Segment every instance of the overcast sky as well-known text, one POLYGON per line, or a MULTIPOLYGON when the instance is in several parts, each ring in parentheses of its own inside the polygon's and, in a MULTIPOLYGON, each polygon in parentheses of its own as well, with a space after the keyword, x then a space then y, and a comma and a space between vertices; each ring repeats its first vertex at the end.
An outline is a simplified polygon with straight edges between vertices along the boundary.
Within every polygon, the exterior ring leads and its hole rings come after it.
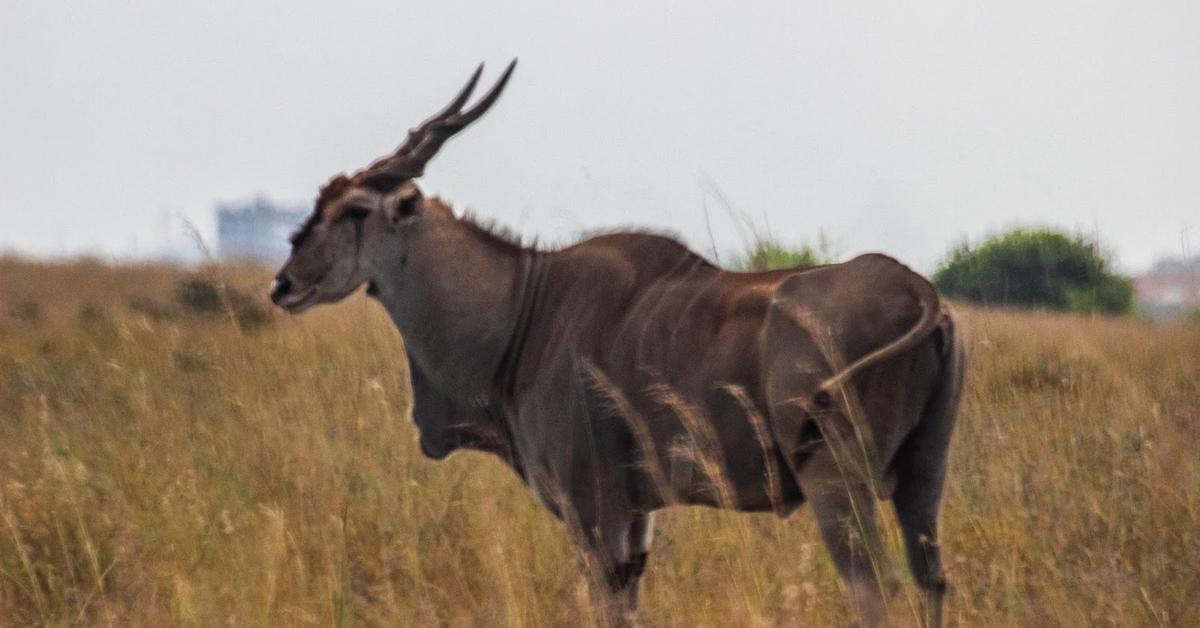
POLYGON ((786 1, 596 2, 318 2, 308 1, 3 2, 0 43, 0 249, 38 255, 147 255, 169 234, 181 245, 177 215, 211 235, 213 202, 260 194, 309 204, 318 186, 336 172, 355 169, 396 146, 407 129, 447 102, 479 61, 487 61, 486 82, 514 55, 521 61, 507 92, 487 118, 446 145, 427 171, 426 190, 546 242, 564 242, 589 229, 634 225, 673 230, 702 252, 712 251, 704 208, 719 252, 740 246, 738 228, 715 194, 786 242, 814 241, 823 232, 841 255, 885 250, 928 272, 956 242, 1017 224, 1046 224, 1100 236, 1127 270, 1139 270, 1161 255, 1179 254, 1183 229, 1200 249, 1200 2, 1036 1, 871 3, 786 1))

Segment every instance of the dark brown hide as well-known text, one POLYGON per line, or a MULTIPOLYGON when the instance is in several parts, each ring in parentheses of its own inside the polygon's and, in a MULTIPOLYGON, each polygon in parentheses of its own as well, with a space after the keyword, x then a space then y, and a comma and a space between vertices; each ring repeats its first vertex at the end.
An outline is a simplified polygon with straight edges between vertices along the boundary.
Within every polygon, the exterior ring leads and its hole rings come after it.
POLYGON ((425 451, 442 457, 458 445, 496 452, 513 466, 554 512, 564 517, 597 558, 617 594, 633 600, 646 549, 637 543, 653 510, 680 502, 788 514, 814 492, 814 509, 835 560, 850 584, 866 624, 881 618, 880 587, 864 554, 881 548, 872 519, 862 521, 861 543, 847 530, 854 513, 872 513, 874 497, 895 498, 916 580, 933 598, 930 620, 936 623, 944 581, 936 546, 936 521, 955 406, 961 383, 961 362, 951 320, 930 283, 889 257, 874 254, 823 267, 740 274, 719 269, 668 237, 614 232, 550 253, 521 248, 458 220, 460 230, 518 270, 505 308, 511 312, 503 351, 472 354, 486 363, 432 366, 438 375, 425 375, 419 356, 412 362, 417 423, 451 422, 458 426, 450 438, 425 451), (455 390, 429 382, 452 380, 455 369, 474 372, 495 368, 490 396, 458 399, 454 418, 428 419, 422 413, 443 412, 455 390))

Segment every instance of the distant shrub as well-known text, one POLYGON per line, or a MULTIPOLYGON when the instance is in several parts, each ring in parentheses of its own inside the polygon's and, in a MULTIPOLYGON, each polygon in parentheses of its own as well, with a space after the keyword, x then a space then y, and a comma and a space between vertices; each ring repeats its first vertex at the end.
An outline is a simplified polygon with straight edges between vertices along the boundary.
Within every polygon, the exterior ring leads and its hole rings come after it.
POLYGON ((270 313, 266 307, 245 293, 229 287, 224 287, 225 299, 222 298, 222 288, 212 281, 204 278, 194 277, 182 280, 176 285, 175 294, 176 303, 184 313, 203 316, 214 316, 230 312, 243 329, 254 329, 262 326, 270 321, 270 313))
POLYGON ((81 327, 87 331, 95 338, 105 338, 110 340, 118 336, 118 326, 107 310, 99 304, 90 301, 82 304, 78 312, 78 319, 81 327))
POLYGON ((175 287, 175 300, 183 311, 196 314, 218 314, 224 310, 218 287, 214 282, 202 278, 195 277, 180 280, 175 287))
POLYGON ((185 372, 199 372, 211 370, 212 366, 210 361, 203 352, 185 348, 179 348, 174 351, 172 355, 172 360, 176 368, 185 372))
POLYGON ((170 306, 150 297, 142 295, 136 295, 127 299, 126 304, 131 311, 142 315, 154 321, 159 321, 171 318, 176 314, 170 306))
POLYGON ((43 311, 40 303, 32 300, 26 300, 11 304, 9 311, 9 315, 18 320, 25 323, 33 324, 41 322, 44 317, 43 311))
POLYGON ((81 305, 79 311, 79 319, 81 323, 88 324, 92 324, 105 323, 110 321, 108 314, 102 306, 94 302, 89 301, 81 305))
POLYGON ((256 329, 269 323, 271 319, 269 310, 259 303, 255 301, 247 299, 235 305, 235 316, 241 329, 256 329))
POLYGON ((954 249, 934 276, 935 283, 948 296, 978 303, 1046 308, 1078 312, 1128 313, 1132 310, 1133 294, 1131 281, 1113 272, 1110 261, 1101 254, 1095 243, 1078 236, 1073 237, 1053 231, 1016 229, 988 239, 974 247, 964 244, 954 249))

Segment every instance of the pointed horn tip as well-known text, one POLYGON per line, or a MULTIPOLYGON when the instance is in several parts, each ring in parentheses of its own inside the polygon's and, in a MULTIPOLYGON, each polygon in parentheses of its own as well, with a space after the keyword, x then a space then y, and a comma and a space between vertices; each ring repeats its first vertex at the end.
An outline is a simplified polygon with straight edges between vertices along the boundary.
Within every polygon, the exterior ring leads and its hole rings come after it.
POLYGON ((459 106, 463 105, 468 100, 484 70, 484 64, 482 61, 471 75, 459 96, 463 101, 459 106))

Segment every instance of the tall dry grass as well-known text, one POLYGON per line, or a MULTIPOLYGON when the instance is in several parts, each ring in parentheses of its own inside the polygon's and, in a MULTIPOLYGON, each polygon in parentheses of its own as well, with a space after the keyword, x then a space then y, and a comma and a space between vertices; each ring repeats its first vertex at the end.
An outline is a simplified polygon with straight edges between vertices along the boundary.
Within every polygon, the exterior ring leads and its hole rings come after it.
MULTIPOLYGON (((145 266, 114 268, 95 263, 40 265, 0 259, 0 625, 218 626, 337 625, 587 625, 587 593, 564 531, 500 463, 479 454, 458 454, 439 464, 421 458, 407 414, 401 341, 378 307, 361 297, 296 318, 279 317, 257 330, 240 329, 236 317, 151 316, 129 303, 166 302, 184 270, 145 266)), ((1156 326, 1130 320, 964 310, 971 359, 967 395, 956 438, 943 518, 943 548, 952 582, 946 617, 957 626, 1200 625, 1200 325, 1156 326)), ((661 514, 643 591, 643 622, 649 626, 838 625, 849 621, 846 598, 805 509, 788 519, 680 507, 661 514)), ((211 268, 202 272, 248 290, 266 278, 252 269, 211 268)), ((914 590, 907 584, 893 600, 891 616, 901 625, 914 624, 914 590)), ((884 507, 892 569, 901 570, 898 532, 884 507)))

